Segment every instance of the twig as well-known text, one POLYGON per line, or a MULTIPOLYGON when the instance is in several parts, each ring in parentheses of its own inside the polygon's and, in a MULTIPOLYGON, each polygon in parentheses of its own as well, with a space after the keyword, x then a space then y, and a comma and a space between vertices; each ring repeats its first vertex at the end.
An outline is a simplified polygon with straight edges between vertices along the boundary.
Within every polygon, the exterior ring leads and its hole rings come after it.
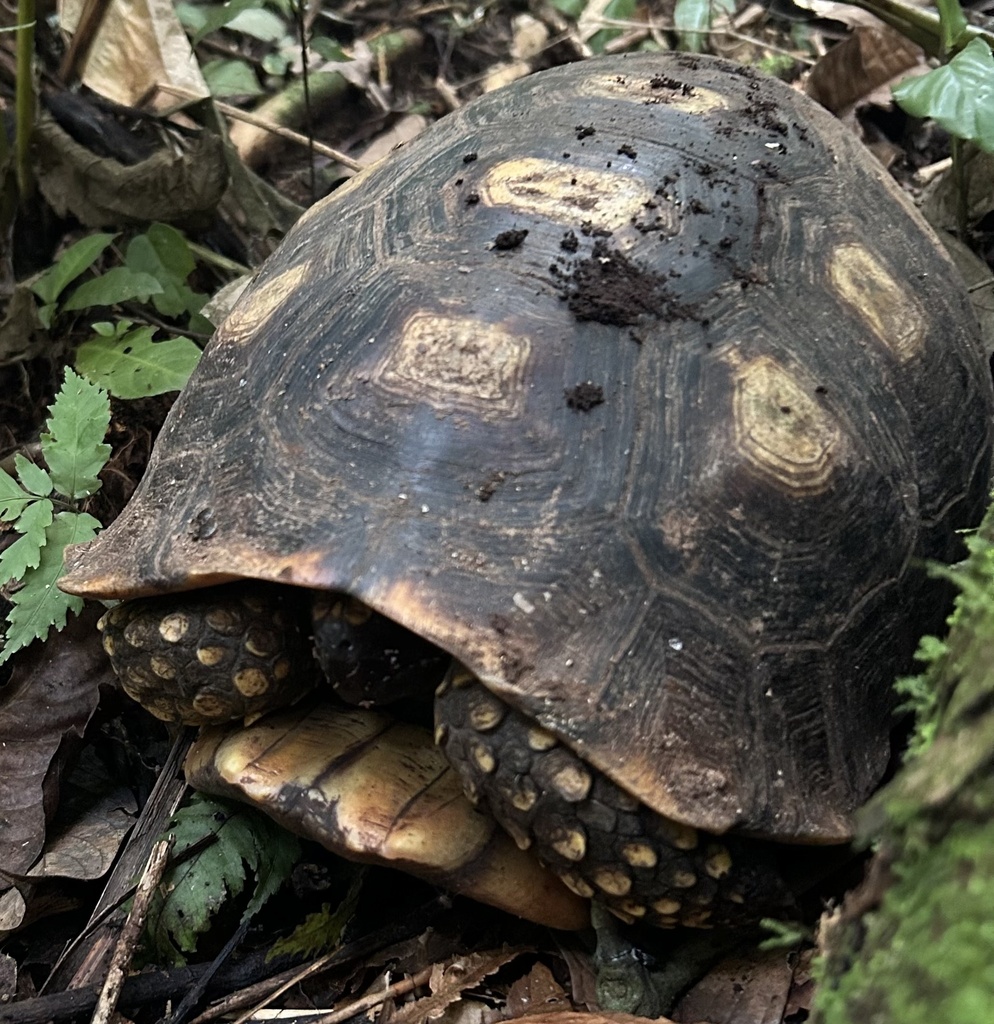
MULTIPOLYGON (((363 170, 363 164, 339 150, 294 131, 225 103, 215 100, 214 104, 222 114, 235 120, 239 120, 307 148, 312 146, 314 151, 336 161, 353 170, 363 170)), ((162 91, 183 99, 202 101, 203 96, 189 89, 165 83, 158 83, 158 88, 162 91)))
POLYGON ((407 994, 416 988, 429 983, 434 967, 428 967, 415 975, 386 986, 382 989, 371 993, 343 1007, 317 1018, 312 1024, 336 1024, 357 1017, 373 1007, 380 1005, 388 999, 407 994))
POLYGON ((140 937, 153 896, 160 883, 167 864, 171 841, 163 840, 156 843, 136 891, 132 907, 116 944, 102 989, 92 1017, 92 1024, 107 1024, 116 1010, 128 967, 140 937))

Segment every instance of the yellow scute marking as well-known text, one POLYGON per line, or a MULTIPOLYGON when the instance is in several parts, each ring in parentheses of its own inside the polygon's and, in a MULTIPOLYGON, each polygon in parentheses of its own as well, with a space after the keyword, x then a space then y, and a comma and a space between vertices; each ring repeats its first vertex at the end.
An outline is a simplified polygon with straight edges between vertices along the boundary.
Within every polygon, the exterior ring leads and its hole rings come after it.
POLYGON ((382 387, 405 396, 416 394, 442 411, 465 409, 485 419, 506 417, 520 413, 524 401, 523 374, 531 349, 530 338, 513 333, 500 324, 482 322, 476 318, 432 311, 418 311, 408 317, 396 341, 378 369, 377 376, 382 387))
POLYGON ((706 114, 714 110, 727 109, 729 105, 727 98, 718 92, 699 85, 694 85, 686 92, 677 92, 666 87, 655 88, 640 76, 624 75, 590 75, 578 84, 577 93, 591 97, 623 98, 636 103, 643 103, 648 99, 662 103, 679 110, 695 114, 706 114))
POLYGON ((826 487, 842 454, 843 434, 839 424, 811 395, 811 388, 806 387, 783 366, 770 357, 763 356, 741 363, 735 368, 733 409, 736 447, 755 469, 800 496, 819 492, 826 487))
POLYGON ((666 105, 683 112, 695 115, 706 115, 714 111, 728 109, 729 105, 727 98, 719 93, 701 86, 694 86, 686 93, 681 92, 665 94, 661 98, 666 105))
POLYGON ((513 210, 572 226, 581 221, 589 221, 596 228, 616 230, 631 222, 653 195, 647 184, 634 176, 606 170, 595 170, 548 159, 527 157, 496 164, 488 169, 477 187, 482 201, 491 206, 506 206, 513 210))
POLYGON ((310 264, 303 262, 291 267, 266 282, 256 285, 240 300, 219 329, 219 338, 230 343, 242 344, 251 341, 268 319, 307 278, 310 271, 310 264))
POLYGON ((881 344, 892 351, 903 363, 919 355, 924 339, 924 324, 928 321, 919 303, 906 287, 896 280, 871 252, 858 243, 850 242, 836 246, 829 259, 829 272, 833 286, 840 296, 869 326, 881 344))

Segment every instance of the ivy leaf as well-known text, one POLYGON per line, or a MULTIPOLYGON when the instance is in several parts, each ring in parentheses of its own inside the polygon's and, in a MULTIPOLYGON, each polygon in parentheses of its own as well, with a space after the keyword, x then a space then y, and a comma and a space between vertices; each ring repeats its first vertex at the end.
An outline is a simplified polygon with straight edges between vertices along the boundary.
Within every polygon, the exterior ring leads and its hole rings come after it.
POLYGON ((8 615, 8 625, 5 644, 0 654, 0 665, 15 652, 28 645, 35 639, 44 639, 53 625, 60 629, 64 627, 68 612, 78 613, 83 607, 83 599, 63 593, 55 584, 64 568, 64 551, 66 546, 92 540, 100 526, 99 521, 85 513, 62 512, 57 515, 46 532, 46 541, 39 551, 39 565, 23 572, 21 588, 11 596, 12 607, 8 615))
POLYGON ((110 404, 108 396, 102 389, 79 376, 67 367, 63 384, 50 408, 50 418, 46 421, 47 431, 41 435, 41 447, 55 487, 62 494, 77 500, 90 495, 101 487, 97 476, 110 456, 110 446, 102 442, 109 426, 110 404))
POLYGON ((973 142, 988 152, 994 152, 994 57, 986 43, 978 38, 973 40, 945 65, 916 78, 906 79, 893 88, 893 95, 902 108, 913 116, 931 118, 956 137, 973 142))
POLYGON ((77 370, 89 380, 101 386, 118 398, 133 399, 182 389, 200 358, 201 350, 189 338, 173 338, 161 341, 151 340, 156 328, 145 326, 128 331, 121 336, 98 336, 78 346, 75 364, 77 370))
POLYGON ((150 297, 162 293, 164 289, 158 280, 149 274, 135 271, 128 267, 115 267, 98 277, 81 284, 63 304, 63 309, 67 311, 84 309, 96 306, 111 306, 134 299, 147 302, 150 297))

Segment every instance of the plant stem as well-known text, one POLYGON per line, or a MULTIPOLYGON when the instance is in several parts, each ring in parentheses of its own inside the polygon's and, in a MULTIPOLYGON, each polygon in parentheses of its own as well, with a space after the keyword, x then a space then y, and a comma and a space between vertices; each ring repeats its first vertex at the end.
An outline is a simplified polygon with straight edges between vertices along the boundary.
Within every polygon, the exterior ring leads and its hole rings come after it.
POLYGON ((35 0, 18 0, 17 57, 16 80, 16 174, 21 204, 33 193, 34 183, 30 157, 31 140, 35 117, 35 95, 33 74, 34 36, 36 9, 35 0))

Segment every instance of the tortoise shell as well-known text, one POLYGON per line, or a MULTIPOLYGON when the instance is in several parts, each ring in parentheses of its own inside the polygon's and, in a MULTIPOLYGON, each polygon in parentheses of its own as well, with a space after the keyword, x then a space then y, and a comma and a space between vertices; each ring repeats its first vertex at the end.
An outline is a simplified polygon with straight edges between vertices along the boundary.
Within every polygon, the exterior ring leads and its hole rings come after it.
POLYGON ((922 562, 954 553, 956 530, 977 520, 990 474, 992 393, 975 321, 954 271, 933 235, 880 168, 834 119, 779 82, 721 60, 689 55, 627 55, 563 67, 532 76, 466 106, 307 212, 263 268, 218 333, 166 423, 144 482, 118 521, 72 558, 67 588, 87 596, 126 597, 200 587, 245 576, 349 593, 453 654, 490 688, 663 816, 716 833, 734 829, 787 841, 839 841, 887 762, 893 676, 909 663, 918 631, 941 609, 922 562))

